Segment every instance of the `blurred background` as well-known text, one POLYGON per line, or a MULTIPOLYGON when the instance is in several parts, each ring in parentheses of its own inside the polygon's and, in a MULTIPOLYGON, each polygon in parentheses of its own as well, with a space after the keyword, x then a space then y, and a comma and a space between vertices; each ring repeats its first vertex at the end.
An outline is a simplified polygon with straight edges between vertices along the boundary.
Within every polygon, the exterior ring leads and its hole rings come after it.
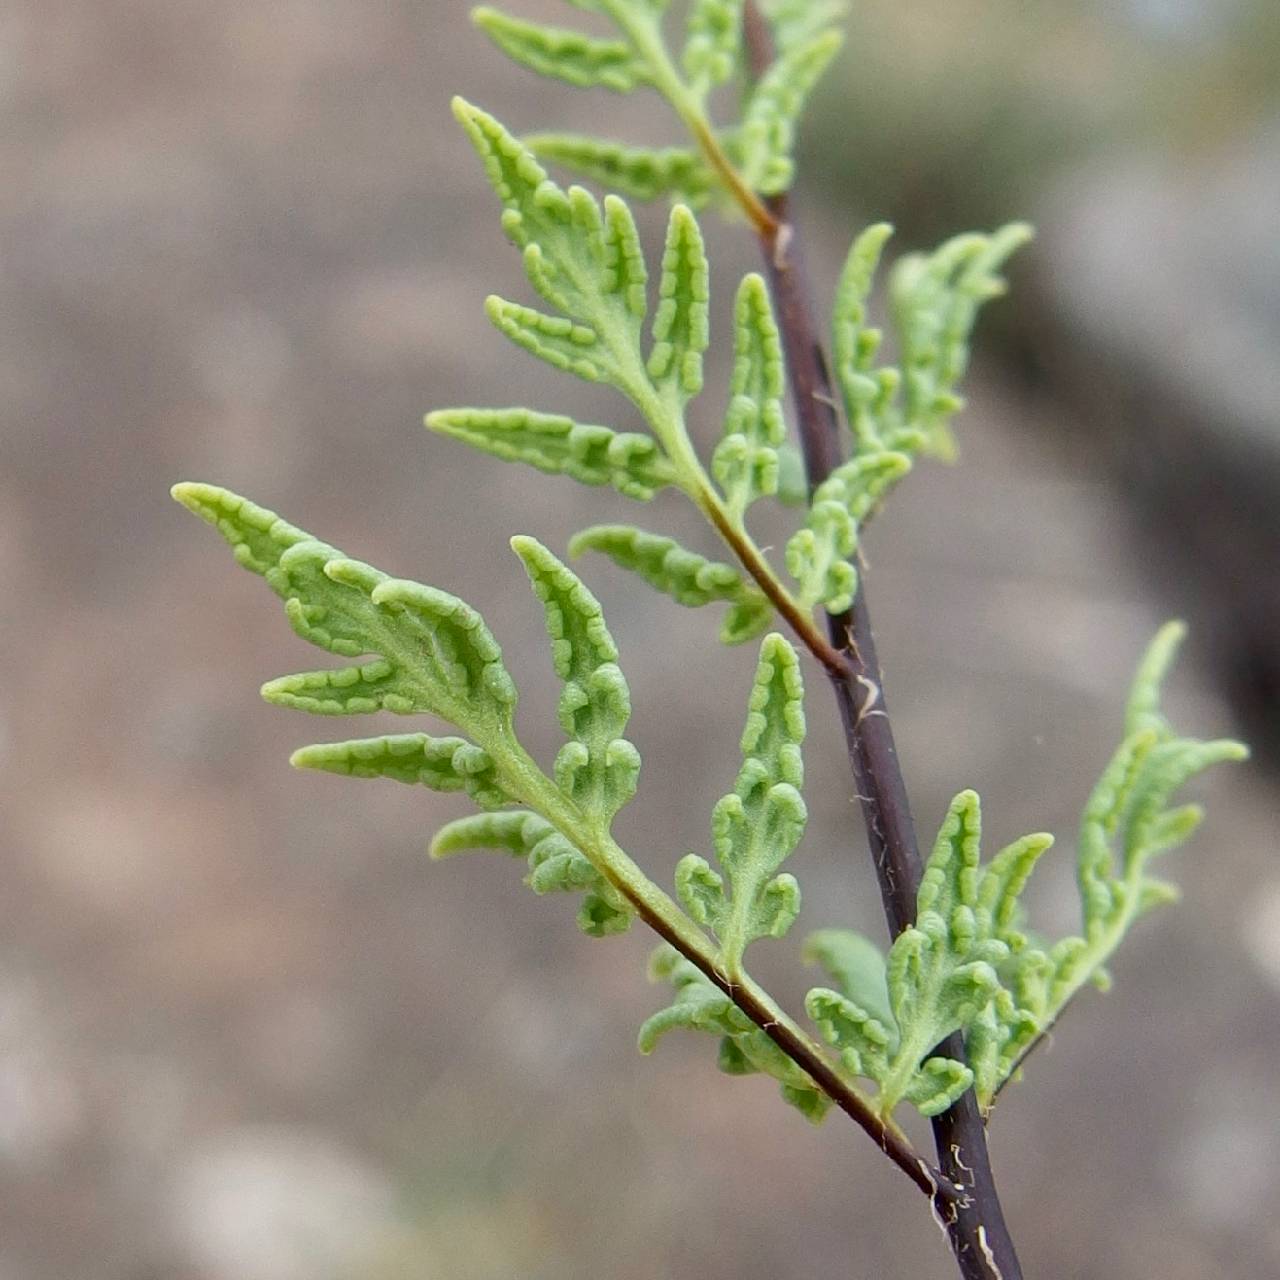
MULTIPOLYGON (((428 408, 520 402, 634 429, 614 398, 543 371, 488 330, 480 303, 490 290, 525 296, 488 189, 446 106, 459 89, 526 130, 582 122, 625 137, 675 139, 652 101, 581 95, 511 67, 484 43, 454 0, 6 0, 0 16, 0 617, 8 673, 0 689, 0 1280, 776 1280, 801 1276, 949 1277, 944 1241, 898 1174, 840 1117, 815 1131, 777 1101, 769 1082, 720 1078, 709 1040, 673 1037, 648 1061, 633 1050, 636 1026, 663 998, 643 981, 646 935, 596 942, 575 932, 570 901, 536 899, 504 859, 426 864, 428 834, 466 806, 422 791, 295 774, 287 752, 337 729, 263 706, 259 682, 318 662, 284 624, 277 602, 167 496, 180 477, 226 483, 363 559, 462 593, 488 617, 523 688, 522 733, 546 760, 558 739, 541 617, 506 540, 524 530, 555 547, 596 519, 639 518, 711 553, 710 538, 674 496, 634 515, 621 498, 504 466, 421 430, 428 408)), ((1275 862, 1280 681, 1280 7, 1258 0, 857 0, 847 50, 809 117, 797 203, 823 307, 850 236, 873 217, 896 221, 902 248, 1018 216, 1041 229, 984 326, 957 468, 923 467, 871 533, 871 587, 890 700, 924 838, 962 785, 984 794, 991 846, 1045 827, 1064 837, 1036 887, 1045 927, 1072 927, 1071 833, 1089 785, 1113 747, 1131 665, 1160 619, 1181 613, 1193 637, 1169 695, 1178 722, 1204 735, 1246 732, 1259 758, 1204 783, 1211 820, 1176 867, 1186 905, 1143 923, 1118 962, 1111 996, 1087 995, 991 1122, 997 1172, 1028 1277, 1254 1277, 1279 1272, 1280 876, 1275 862)), ((688 848, 707 850, 709 808, 731 783, 752 654, 716 648, 711 617, 669 606, 602 562, 585 567, 623 648, 646 771, 620 835, 660 880, 688 848)), ((882 924, 832 713, 813 673, 808 756, 812 821, 797 867, 807 895, 800 927, 882 924)), ((718 428, 730 291, 755 258, 741 229, 708 222, 715 272, 716 351, 695 427, 709 443, 718 428)), ((806 986, 784 946, 760 944, 761 975, 794 1002, 806 986)), ((511 0, 522 16, 584 19, 552 0, 511 0)))

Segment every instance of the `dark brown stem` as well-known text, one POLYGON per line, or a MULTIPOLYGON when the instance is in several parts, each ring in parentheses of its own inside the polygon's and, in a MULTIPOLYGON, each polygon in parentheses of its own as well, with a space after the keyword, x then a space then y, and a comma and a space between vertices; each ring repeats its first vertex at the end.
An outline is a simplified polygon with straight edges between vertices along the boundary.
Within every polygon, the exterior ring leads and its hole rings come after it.
MULTIPOLYGON (((850 761, 891 932, 895 936, 914 922, 916 894, 922 867, 902 771, 897 756, 877 660, 863 574, 852 610, 827 621, 832 644, 849 658, 848 674, 830 673, 843 720, 850 761)), ((774 197, 768 203, 780 231, 759 236, 785 350, 810 489, 819 486, 842 460, 841 425, 824 352, 817 337, 798 245, 786 197, 774 197)), ((953 1205, 935 1200, 964 1280, 1021 1280, 1021 1268, 1004 1217, 990 1165, 984 1126, 973 1090, 932 1122, 940 1166, 949 1179, 965 1187, 966 1197, 953 1205)), ((756 5, 749 0, 746 7, 747 46, 755 75, 761 74, 773 57, 769 30, 756 5)), ((964 1061, 964 1039, 957 1034, 942 1042, 939 1053, 964 1061)))

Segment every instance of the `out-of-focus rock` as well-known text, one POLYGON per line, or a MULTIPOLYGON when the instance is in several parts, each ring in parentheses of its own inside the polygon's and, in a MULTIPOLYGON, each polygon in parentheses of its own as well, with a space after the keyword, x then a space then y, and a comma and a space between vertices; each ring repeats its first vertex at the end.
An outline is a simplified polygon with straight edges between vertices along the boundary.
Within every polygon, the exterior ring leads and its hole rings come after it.
POLYGON ((1280 538, 1280 243, 1275 229, 1280 205, 1280 119, 1224 154, 1190 165, 1125 158, 1059 185, 1042 210, 1040 260, 1048 323, 1034 346, 1052 378, 1078 401, 1089 447, 1113 472, 1140 514, 1152 549, 1180 603, 1198 596, 1209 601, 1215 648, 1254 740, 1280 748, 1280 575, 1275 571, 1280 538))

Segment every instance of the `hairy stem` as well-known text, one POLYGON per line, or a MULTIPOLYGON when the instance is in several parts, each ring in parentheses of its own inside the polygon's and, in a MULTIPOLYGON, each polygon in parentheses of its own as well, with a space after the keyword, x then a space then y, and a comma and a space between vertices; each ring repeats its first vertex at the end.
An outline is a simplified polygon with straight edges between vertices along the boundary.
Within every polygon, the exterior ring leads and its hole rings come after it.
MULTIPOLYGON (((885 704, 862 573, 853 610, 827 619, 831 643, 849 659, 846 675, 830 672, 841 714, 858 798, 861 804, 889 926, 895 936, 914 921, 916 895, 922 867, 904 781, 885 704)), ((786 196, 767 201, 779 231, 759 236, 786 354, 810 489, 821 484, 842 459, 840 423, 824 351, 816 335, 809 295, 786 196)), ((966 1188, 962 1201, 938 1206, 962 1275, 968 1280, 1021 1280, 1021 1268, 1003 1214, 990 1165, 984 1127, 974 1092, 970 1089, 953 1107, 932 1121, 940 1164, 949 1179, 966 1188)), ((747 0, 745 20, 747 44, 754 74, 760 75, 773 57, 769 29, 753 0, 747 0)), ((964 1060, 964 1041, 958 1033, 939 1046, 942 1054, 964 1060)))

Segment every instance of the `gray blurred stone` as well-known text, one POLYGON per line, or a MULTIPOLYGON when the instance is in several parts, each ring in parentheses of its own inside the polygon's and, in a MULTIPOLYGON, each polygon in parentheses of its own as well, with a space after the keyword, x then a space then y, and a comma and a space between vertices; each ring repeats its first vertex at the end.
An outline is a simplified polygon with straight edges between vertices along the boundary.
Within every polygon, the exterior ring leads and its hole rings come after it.
POLYGON ((1078 404, 1086 447, 1115 474, 1142 520, 1151 558, 1162 565, 1167 587, 1180 608, 1194 600, 1208 604, 1214 650, 1255 744, 1280 748, 1280 390, 1280 117, 1221 153, 1186 157, 1178 164, 1124 155, 1102 168, 1075 174, 1048 198, 1040 216, 1042 277, 1048 320, 1038 350, 1056 382, 1078 404))

